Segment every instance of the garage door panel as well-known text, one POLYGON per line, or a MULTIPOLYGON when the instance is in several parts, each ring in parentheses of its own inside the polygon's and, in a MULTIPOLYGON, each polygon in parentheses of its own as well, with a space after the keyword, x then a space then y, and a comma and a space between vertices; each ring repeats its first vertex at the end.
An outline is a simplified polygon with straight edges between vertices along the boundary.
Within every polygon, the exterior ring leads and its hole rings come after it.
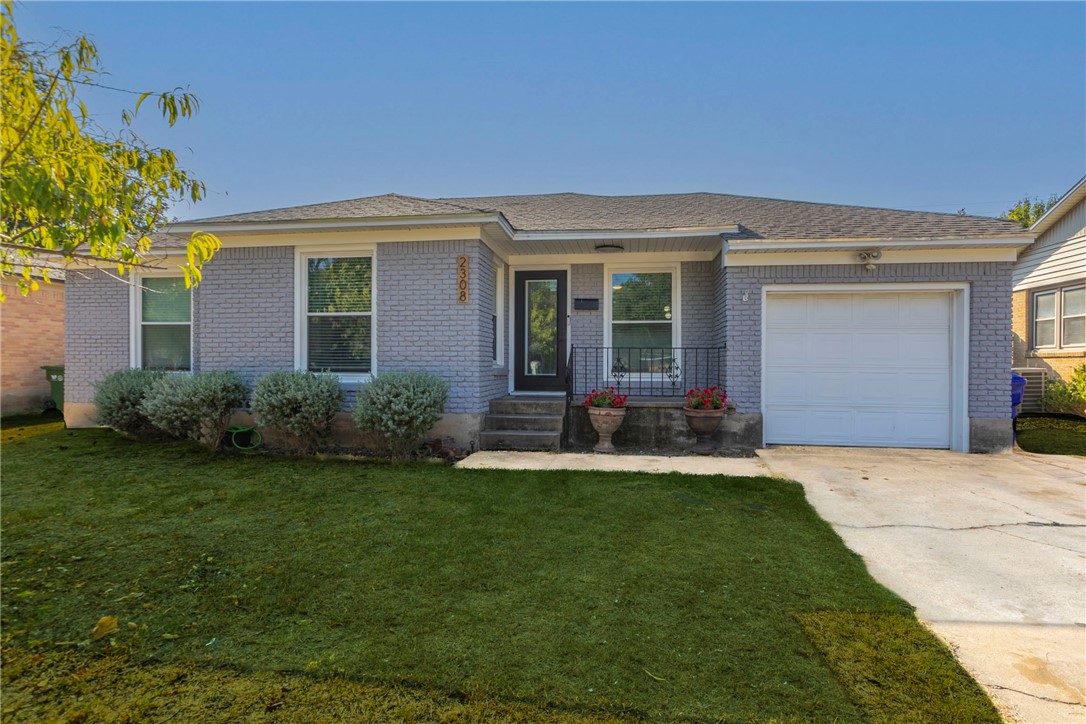
POLYGON ((919 294, 901 295, 903 308, 905 312, 903 321, 907 326, 916 328, 949 327, 950 321, 950 306, 947 302, 947 294, 919 294))
POLYGON ((806 349, 807 333, 803 331, 777 331, 770 335, 767 341, 767 355, 772 359, 791 364, 806 359, 806 349))
POLYGON ((887 405, 897 403, 899 396, 897 388, 900 383, 900 375, 894 372, 889 372, 881 371, 858 371, 852 374, 853 384, 857 393, 858 402, 862 405, 869 405, 874 404, 887 405))
POLYGON ((802 327, 806 324, 807 316, 807 297, 795 295, 778 295, 774 301, 773 318, 767 322, 778 327, 802 327))
POLYGON ((883 329, 887 327, 895 327, 899 326, 901 307, 898 295, 872 296, 860 302, 853 298, 854 311, 857 321, 857 328, 864 329, 883 329))
POLYGON ((867 333, 859 336, 854 333, 848 335, 856 342, 854 352, 849 358, 849 362, 859 365, 882 365, 896 362, 901 356, 900 334, 882 331, 867 333))
POLYGON ((772 404, 782 406, 797 405, 806 403, 807 376, 801 372, 783 371, 774 376, 776 383, 772 390, 767 390, 767 398, 772 404))
POLYGON ((811 327, 833 329, 852 325, 853 317, 853 308, 851 302, 851 295, 820 295, 808 297, 808 317, 805 323, 811 327))
POLYGON ((850 403, 854 395, 854 389, 849 376, 846 372, 838 371, 829 372, 825 371, 812 371, 805 376, 806 382, 806 389, 805 402, 823 405, 837 405, 850 403))
POLYGON ((764 424, 767 443, 921 447, 949 447, 951 410, 950 320, 952 307, 950 293, 893 293, 790 294, 779 299, 773 292, 767 296, 764 424))
POLYGON ((936 365, 944 369, 949 369, 949 350, 948 346, 949 334, 949 329, 945 329, 926 332, 915 331, 901 334, 902 342, 906 347, 909 362, 914 365, 936 365))
POLYGON ((806 362, 812 366, 839 365, 852 357, 852 334, 838 332, 822 332, 818 333, 808 333, 807 344, 807 355, 806 362))

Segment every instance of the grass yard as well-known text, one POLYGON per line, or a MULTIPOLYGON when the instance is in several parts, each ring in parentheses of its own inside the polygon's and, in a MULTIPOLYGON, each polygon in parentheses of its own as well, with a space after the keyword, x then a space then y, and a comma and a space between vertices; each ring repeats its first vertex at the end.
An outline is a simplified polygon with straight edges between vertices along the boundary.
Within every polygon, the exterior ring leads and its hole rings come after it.
POLYGON ((808 505, 798 484, 770 479, 557 471, 520 472, 457 470, 433 463, 403 464, 208 454, 186 443, 140 443, 100 429, 76 431, 6 422, 2 447, 4 719, 68 720, 79 715, 188 720, 277 716, 290 722, 353 719, 596 721, 619 719, 762 721, 999 721, 991 703, 936 639, 916 622, 907 604, 869 578, 862 563, 808 505), (117 629, 92 640, 96 622, 115 616, 117 629))
POLYGON ((1086 420, 1067 416, 1023 416, 1017 420, 1017 443, 1023 450, 1036 453, 1086 456, 1086 420))

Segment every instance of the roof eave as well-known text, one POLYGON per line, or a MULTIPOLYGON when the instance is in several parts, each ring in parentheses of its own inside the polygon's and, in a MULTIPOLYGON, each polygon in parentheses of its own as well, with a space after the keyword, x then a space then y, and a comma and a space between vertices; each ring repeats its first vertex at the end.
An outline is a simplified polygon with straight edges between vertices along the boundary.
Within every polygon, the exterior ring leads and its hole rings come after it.
POLYGON ((1080 201, 1086 198, 1086 175, 1075 184, 1075 185, 1028 229, 1038 237, 1058 222, 1066 212, 1080 201))

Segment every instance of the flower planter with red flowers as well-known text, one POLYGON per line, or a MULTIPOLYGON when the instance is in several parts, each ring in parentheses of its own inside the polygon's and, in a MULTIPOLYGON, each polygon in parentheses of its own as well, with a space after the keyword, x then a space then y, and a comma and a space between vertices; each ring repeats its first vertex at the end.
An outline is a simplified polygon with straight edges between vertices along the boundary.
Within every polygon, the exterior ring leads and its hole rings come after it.
POLYGON ((598 435, 598 442, 593 448, 596 453, 613 453, 615 449, 611 438, 621 425, 625 416, 628 396, 618 393, 611 387, 605 390, 598 390, 594 389, 586 396, 583 403, 588 413, 591 422, 598 435))
POLYGON ((725 413, 727 398, 725 391, 721 388, 714 386, 709 388, 696 388, 689 390, 685 397, 686 401, 683 411, 687 424, 697 437, 697 442, 691 447, 691 452, 703 455, 711 455, 717 450, 711 438, 718 428, 725 413))

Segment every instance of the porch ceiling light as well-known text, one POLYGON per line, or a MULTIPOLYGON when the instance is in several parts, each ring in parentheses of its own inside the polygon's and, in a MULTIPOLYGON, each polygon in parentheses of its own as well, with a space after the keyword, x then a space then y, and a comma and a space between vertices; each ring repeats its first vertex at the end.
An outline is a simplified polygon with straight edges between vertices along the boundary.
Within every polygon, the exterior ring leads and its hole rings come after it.
POLYGON ((624 246, 617 243, 603 243, 594 245, 595 250, 599 252, 608 253, 612 253, 624 251, 624 246))

